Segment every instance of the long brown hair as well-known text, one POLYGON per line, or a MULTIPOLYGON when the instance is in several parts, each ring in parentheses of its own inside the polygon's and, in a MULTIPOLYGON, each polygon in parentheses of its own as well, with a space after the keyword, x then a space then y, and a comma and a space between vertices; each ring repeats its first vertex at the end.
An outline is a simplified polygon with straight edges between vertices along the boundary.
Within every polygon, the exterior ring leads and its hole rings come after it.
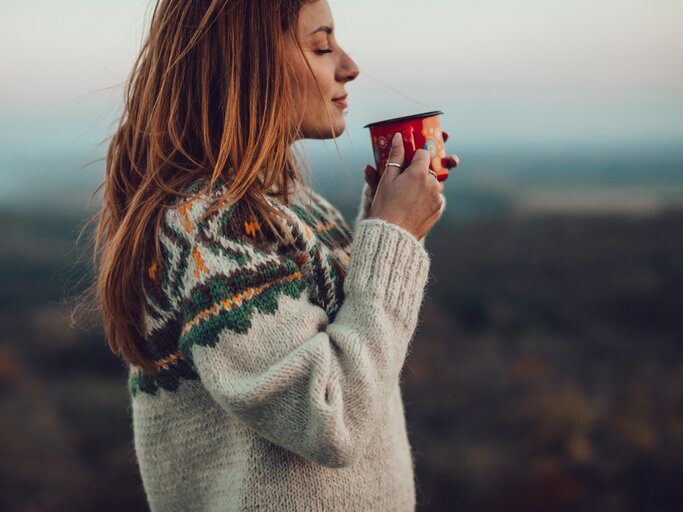
POLYGON ((105 180, 97 189, 104 188, 102 208, 88 223, 97 222, 92 254, 96 280, 86 293, 101 316, 109 347, 127 363, 155 373, 159 368, 146 357, 143 323, 144 297, 142 272, 147 270, 142 262, 157 261, 161 253, 157 234, 166 209, 185 205, 196 196, 182 191, 200 179, 207 184, 205 192, 210 192, 216 183, 229 186, 205 216, 242 199, 278 238, 282 240, 282 214, 270 205, 265 195, 276 196, 288 204, 290 187, 303 182, 291 144, 299 138, 300 120, 295 117, 294 87, 305 87, 305 81, 298 84, 286 57, 286 37, 292 37, 303 57, 296 26, 301 6, 317 0, 158 0, 153 12, 151 25, 127 83, 123 112, 107 150, 105 180), (152 257, 144 251, 153 248, 152 257), (177 198, 189 199, 178 204, 177 198))

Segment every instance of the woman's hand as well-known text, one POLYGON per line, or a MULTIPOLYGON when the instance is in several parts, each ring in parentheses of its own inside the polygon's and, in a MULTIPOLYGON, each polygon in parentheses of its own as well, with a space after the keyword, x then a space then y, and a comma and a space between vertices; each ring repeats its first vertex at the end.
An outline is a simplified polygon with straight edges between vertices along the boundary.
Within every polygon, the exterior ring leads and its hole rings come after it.
MULTIPOLYGON (((430 157, 428 152, 423 149, 418 149, 411 163, 403 172, 395 166, 390 166, 386 168, 377 187, 377 193, 374 198, 368 218, 378 218, 401 227, 409 232, 419 241, 429 232, 442 215, 444 185, 429 172, 430 157)), ((390 162, 399 164, 403 168, 405 154, 400 132, 395 136, 389 158, 390 162)))
MULTIPOLYGON (((365 174, 365 179, 371 190, 371 197, 374 198, 381 177, 384 170, 379 171, 370 165, 367 165, 364 170, 365 174)), ((460 162, 457 155, 448 155, 443 161, 444 166, 449 170, 458 166, 460 162)), ((443 139, 445 143, 448 139, 448 133, 443 130, 443 139)))

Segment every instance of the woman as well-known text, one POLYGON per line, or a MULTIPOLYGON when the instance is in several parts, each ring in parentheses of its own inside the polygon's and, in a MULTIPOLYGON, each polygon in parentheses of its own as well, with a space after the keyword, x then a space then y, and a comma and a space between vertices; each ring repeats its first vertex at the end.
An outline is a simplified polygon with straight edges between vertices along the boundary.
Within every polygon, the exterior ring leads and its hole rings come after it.
POLYGON ((423 240, 443 211, 443 185, 428 172, 428 153, 421 149, 404 171, 401 139, 395 139, 388 168, 381 174, 368 166, 362 204, 353 234, 332 204, 304 187, 291 146, 297 139, 331 139, 344 132, 344 85, 358 75, 357 66, 336 42, 328 0, 161 0, 154 11, 149 34, 129 81, 124 114, 108 151, 104 196, 95 251, 99 258, 97 292, 109 345, 128 365, 135 447, 145 492, 152 511, 292 510, 414 510, 415 503, 414 475, 398 379, 418 318, 430 262, 423 240))

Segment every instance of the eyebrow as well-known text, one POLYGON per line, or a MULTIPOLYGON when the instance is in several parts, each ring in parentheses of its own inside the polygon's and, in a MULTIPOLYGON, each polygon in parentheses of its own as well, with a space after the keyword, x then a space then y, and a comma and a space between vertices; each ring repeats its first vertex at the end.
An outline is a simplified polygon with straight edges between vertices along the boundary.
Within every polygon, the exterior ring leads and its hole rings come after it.
POLYGON ((333 28, 332 28, 328 26, 320 26, 320 27, 311 33, 310 35, 313 35, 319 32, 323 31, 327 33, 327 34, 331 34, 333 32, 333 28))

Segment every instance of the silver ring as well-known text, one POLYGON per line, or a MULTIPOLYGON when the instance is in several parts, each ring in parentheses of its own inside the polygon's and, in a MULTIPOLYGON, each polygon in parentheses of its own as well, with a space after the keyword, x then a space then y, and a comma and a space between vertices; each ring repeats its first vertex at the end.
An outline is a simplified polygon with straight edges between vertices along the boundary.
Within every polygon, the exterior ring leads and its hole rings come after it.
POLYGON ((438 177, 436 173, 430 169, 430 170, 427 171, 434 176, 434 179, 435 177, 438 181, 438 177))
POLYGON ((385 166, 385 170, 386 168, 386 167, 393 166, 398 167, 399 169, 401 168, 401 164, 389 162, 385 166))

